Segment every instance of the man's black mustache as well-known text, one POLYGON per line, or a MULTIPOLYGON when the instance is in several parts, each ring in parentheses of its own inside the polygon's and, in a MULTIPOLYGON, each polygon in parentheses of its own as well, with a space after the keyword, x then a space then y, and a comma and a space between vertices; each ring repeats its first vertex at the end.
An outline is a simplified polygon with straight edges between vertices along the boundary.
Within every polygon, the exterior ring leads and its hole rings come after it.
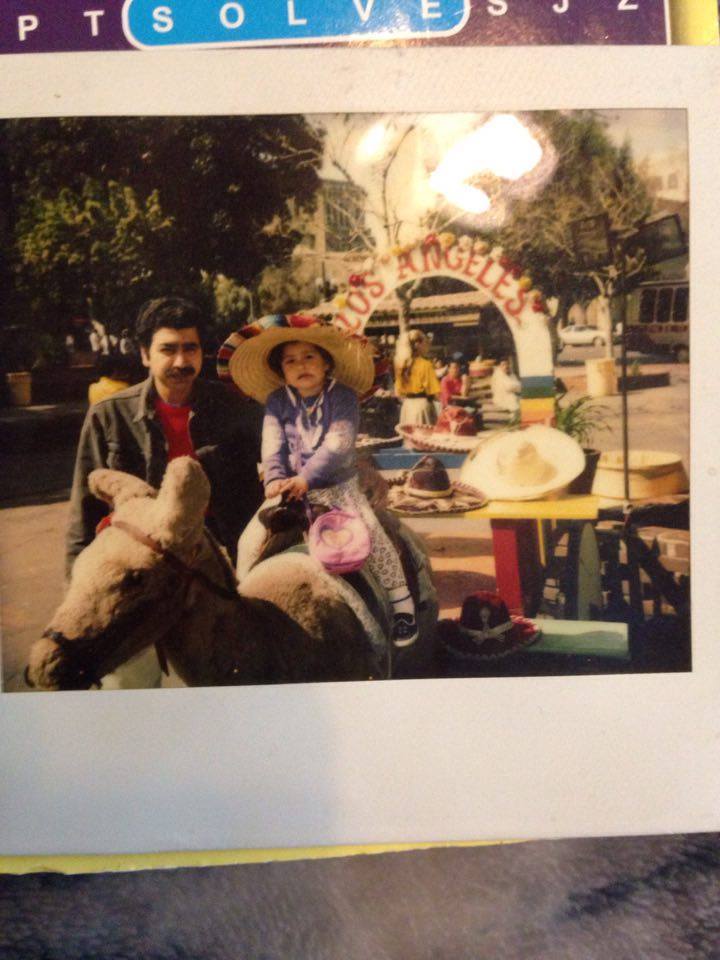
POLYGON ((170 371, 168 375, 172 377, 175 376, 180 376, 192 374, 196 371, 190 365, 189 367, 177 368, 170 371))

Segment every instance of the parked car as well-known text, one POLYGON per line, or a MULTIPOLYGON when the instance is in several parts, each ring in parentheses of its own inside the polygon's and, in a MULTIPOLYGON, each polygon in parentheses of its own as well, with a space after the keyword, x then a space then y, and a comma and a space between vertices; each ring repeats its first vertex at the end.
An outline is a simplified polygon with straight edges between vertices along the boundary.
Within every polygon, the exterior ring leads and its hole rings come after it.
POLYGON ((596 327, 576 325, 572 324, 558 330, 558 337, 562 349, 565 345, 580 346, 590 345, 597 346, 604 346, 606 342, 605 334, 596 327))

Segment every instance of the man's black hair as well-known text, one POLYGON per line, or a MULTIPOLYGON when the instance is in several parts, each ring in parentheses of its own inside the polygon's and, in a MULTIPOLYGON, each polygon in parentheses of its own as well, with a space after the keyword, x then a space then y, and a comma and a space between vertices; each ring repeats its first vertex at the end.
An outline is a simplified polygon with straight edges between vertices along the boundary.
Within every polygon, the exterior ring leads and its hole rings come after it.
POLYGON ((323 359, 328 365, 328 374, 332 374, 335 364, 334 360, 331 354, 322 347, 309 341, 292 341, 288 340, 275 346, 270 352, 267 359, 268 367, 282 379, 284 379, 282 368, 282 362, 284 347, 291 343, 297 342, 313 346, 321 355, 323 359))
POLYGON ((204 318, 198 306, 190 301, 179 297, 162 297, 150 300, 143 304, 139 311, 135 326, 135 336, 140 345, 147 350, 150 346, 154 335, 157 330, 164 327, 177 330, 192 327, 196 328, 201 341, 204 339, 205 327, 204 318))

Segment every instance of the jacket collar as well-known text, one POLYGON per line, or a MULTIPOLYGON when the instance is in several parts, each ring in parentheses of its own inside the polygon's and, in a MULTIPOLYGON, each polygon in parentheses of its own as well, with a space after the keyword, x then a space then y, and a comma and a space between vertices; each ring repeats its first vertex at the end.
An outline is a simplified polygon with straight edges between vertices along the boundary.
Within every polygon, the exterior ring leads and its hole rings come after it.
MULTIPOLYGON (((138 409, 134 417, 134 422, 138 422, 144 419, 155 419, 156 415, 155 404, 158 395, 154 385, 153 377, 149 376, 141 385, 139 396, 138 409)), ((191 398, 191 406, 194 407, 201 398, 209 398, 210 393, 205 382, 201 377, 197 377, 194 383, 191 398)))

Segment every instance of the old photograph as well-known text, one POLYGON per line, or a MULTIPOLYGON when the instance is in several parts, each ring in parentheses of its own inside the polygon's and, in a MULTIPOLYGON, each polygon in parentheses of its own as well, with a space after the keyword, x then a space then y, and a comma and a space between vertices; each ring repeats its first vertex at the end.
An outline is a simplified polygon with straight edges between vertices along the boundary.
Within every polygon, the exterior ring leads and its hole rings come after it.
POLYGON ((0 289, 0 383, 2 692, 105 690, 373 680, 660 673, 692 671, 690 616, 690 346, 688 129, 685 109, 631 109, 469 113, 37 118, 0 121, 0 289))

